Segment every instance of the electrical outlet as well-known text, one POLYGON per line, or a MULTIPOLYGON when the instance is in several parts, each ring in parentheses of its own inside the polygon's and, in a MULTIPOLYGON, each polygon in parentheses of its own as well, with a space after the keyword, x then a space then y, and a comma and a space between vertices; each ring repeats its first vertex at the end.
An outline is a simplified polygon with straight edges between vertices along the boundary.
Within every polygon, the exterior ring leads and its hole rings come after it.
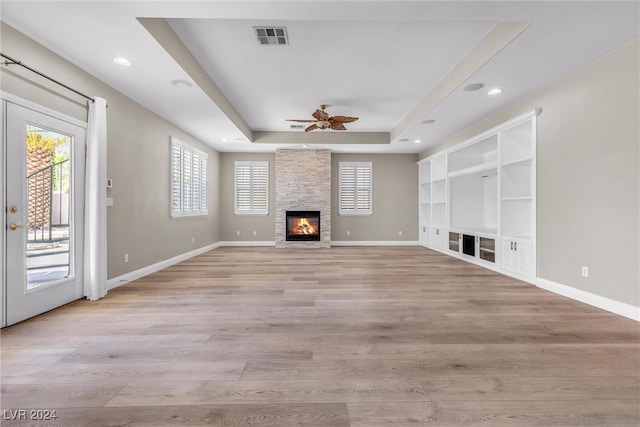
POLYGON ((124 262, 127 263, 128 263, 129 260, 128 253, 125 253, 124 256, 124 262))
POLYGON ((253 232, 253 236, 256 236, 257 235, 257 231, 254 230, 253 232))
POLYGON ((351 234, 351 233, 348 229, 346 232, 347 237, 348 236, 352 235, 351 234))
POLYGON ((399 230, 398 233, 399 236, 402 236, 403 235, 403 231, 401 230, 399 230))
POLYGON ((240 230, 237 230, 236 233, 237 236, 240 236, 241 232, 240 234, 240 230))
POLYGON ((583 277, 588 277, 589 273, 588 268, 587 266, 582 266, 581 272, 583 277))
POLYGON ((192 237, 191 242, 193 244, 195 244, 195 237, 192 237))

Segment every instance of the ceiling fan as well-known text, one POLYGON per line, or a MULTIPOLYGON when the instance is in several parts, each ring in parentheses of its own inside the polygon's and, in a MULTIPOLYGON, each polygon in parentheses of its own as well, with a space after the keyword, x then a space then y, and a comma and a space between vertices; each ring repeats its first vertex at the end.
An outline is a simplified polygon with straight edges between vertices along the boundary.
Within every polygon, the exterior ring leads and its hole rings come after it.
POLYGON ((289 119, 287 121, 306 123, 314 123, 304 129, 306 133, 317 129, 321 129, 323 130, 329 128, 335 130, 347 130, 343 124, 348 123, 358 120, 358 117, 340 116, 329 116, 325 111, 328 105, 323 104, 311 115, 317 120, 289 119))

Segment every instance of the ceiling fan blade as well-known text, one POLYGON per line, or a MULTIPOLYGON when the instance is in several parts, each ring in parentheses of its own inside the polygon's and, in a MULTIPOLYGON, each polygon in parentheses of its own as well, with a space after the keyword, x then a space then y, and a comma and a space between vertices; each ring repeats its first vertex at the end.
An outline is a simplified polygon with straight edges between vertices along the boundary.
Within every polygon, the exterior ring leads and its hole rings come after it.
POLYGON ((337 122, 334 122, 330 124, 330 128, 334 130, 347 130, 345 126, 341 123, 337 122))
POLYGON ((315 124, 313 124, 309 126, 305 129, 305 132, 309 132, 314 130, 318 128, 317 124, 313 123, 315 124))
POLYGON ((341 116, 333 116, 328 119, 328 120, 331 124, 336 123, 350 123, 355 121, 359 119, 357 117, 341 116))
POLYGON ((314 123, 318 120, 312 120, 294 119, 286 119, 286 121, 298 122, 305 123, 314 123))
POLYGON ((327 121, 329 118, 329 116, 325 111, 318 109, 311 115, 318 120, 323 121, 327 121))

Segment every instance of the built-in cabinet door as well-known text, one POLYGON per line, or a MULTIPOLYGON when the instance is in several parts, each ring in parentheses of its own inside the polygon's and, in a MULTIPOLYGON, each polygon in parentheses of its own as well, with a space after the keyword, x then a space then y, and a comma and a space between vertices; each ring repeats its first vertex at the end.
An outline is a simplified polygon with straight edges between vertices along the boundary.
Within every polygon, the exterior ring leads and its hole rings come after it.
POLYGON ((448 235, 445 229, 438 228, 432 228, 431 232, 432 242, 432 247, 437 249, 444 250, 447 248, 448 240, 448 235))
POLYGON ((523 239, 517 239, 503 238, 501 242, 501 248, 500 252, 501 262, 501 269, 506 272, 529 278, 534 278, 532 250, 532 245, 531 241, 523 239))
POLYGON ((515 255, 516 273, 523 276, 530 278, 534 276, 532 261, 532 250, 531 252, 532 245, 531 241, 517 239, 519 240, 514 240, 514 251, 515 255))
POLYGON ((515 272, 515 263, 513 249, 513 240, 509 239, 501 239, 501 248, 500 252, 501 262, 501 267, 504 272, 515 272))
POLYGON ((479 236, 476 238, 477 244, 476 252, 479 259, 483 261, 495 264, 497 260, 496 257, 496 242, 494 238, 484 237, 479 236))
POLYGON ((419 236, 420 240, 420 244, 423 246, 431 246, 431 241, 430 228, 427 226, 422 225, 424 226, 420 226, 419 236))

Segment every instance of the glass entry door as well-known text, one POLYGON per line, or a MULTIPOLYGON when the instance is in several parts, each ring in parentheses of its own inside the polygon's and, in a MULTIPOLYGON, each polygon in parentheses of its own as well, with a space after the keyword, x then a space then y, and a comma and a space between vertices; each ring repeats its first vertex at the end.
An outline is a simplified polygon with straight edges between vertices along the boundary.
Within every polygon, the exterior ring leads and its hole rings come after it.
POLYGON ((6 106, 6 224, 6 307, 7 325, 32 317, 82 297, 83 265, 84 155, 85 129, 76 125, 7 101, 6 106))

